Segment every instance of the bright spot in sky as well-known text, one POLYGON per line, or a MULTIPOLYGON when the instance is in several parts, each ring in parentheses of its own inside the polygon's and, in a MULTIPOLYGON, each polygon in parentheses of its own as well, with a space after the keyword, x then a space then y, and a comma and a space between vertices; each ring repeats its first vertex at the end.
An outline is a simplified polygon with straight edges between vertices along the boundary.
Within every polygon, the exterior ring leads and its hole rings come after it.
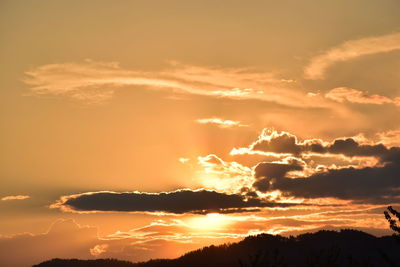
POLYGON ((211 231, 224 229, 227 225, 231 223, 231 222, 228 216, 217 213, 210 213, 205 216, 201 216, 192 218, 188 220, 188 225, 195 230, 199 230, 204 231, 204 230, 211 231))

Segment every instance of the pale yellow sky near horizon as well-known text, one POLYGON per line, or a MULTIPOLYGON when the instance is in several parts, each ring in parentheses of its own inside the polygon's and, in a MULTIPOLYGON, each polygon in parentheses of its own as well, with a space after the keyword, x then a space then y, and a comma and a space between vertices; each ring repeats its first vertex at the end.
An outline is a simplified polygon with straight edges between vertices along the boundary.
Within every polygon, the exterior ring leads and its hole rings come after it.
MULTIPOLYGON (((0 200, 0 237, 27 232, 37 235, 46 232, 57 219, 74 219, 68 230, 81 229, 76 224, 97 227, 101 238, 123 230, 136 237, 143 236, 146 227, 170 227, 195 239, 200 237, 191 232, 196 224, 202 223, 221 226, 223 237, 228 239, 223 220, 232 226, 234 238, 257 231, 280 233, 323 227, 355 226, 376 233, 384 231, 381 203, 353 203, 348 206, 356 211, 354 216, 341 215, 335 223, 333 217, 317 210, 307 212, 302 209, 281 211, 264 209, 260 212, 214 216, 185 214, 181 215, 113 212, 84 214, 63 212, 48 207, 63 196, 98 191, 132 192, 167 192, 185 188, 194 190, 201 188, 236 194, 242 185, 252 185, 256 165, 261 162, 290 162, 281 156, 252 152, 249 146, 258 139, 265 128, 288 132, 296 136, 298 140, 320 139, 329 142, 342 137, 356 137, 362 145, 382 143, 389 148, 400 146, 400 17, 400 2, 395 0, 285 1, 93 1, 43 1, 2 0, 0 5, 0 200), (365 216, 365 222, 356 221, 365 216)), ((378 159, 326 157, 310 156, 302 158, 307 166, 300 177, 305 177, 325 168, 359 168, 380 166, 378 159)), ((96 248, 104 255, 120 257, 115 242, 96 248)), ((89 236, 91 248, 103 242, 89 236)), ((215 237, 195 243, 205 245, 216 241, 215 237)), ((168 242, 178 242, 176 237, 162 236, 168 242)), ((151 254, 147 257, 171 256, 170 250, 161 255, 151 254)), ((93 256, 85 246, 87 254, 75 254, 80 257, 93 256)), ((343 212, 327 206, 326 212, 343 212)), ((137 260, 134 253, 123 257, 137 260)))

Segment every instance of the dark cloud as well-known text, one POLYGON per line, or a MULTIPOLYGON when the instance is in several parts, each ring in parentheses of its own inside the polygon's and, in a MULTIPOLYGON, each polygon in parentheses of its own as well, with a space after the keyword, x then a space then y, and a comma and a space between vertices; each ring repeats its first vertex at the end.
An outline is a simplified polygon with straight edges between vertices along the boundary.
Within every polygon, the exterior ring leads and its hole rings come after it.
POLYGON ((395 203, 400 201, 399 195, 400 191, 400 164, 398 164, 400 156, 398 154, 397 160, 380 167, 368 167, 360 169, 354 168, 332 169, 325 172, 315 174, 308 177, 293 179, 281 176, 269 176, 255 183, 254 187, 259 190, 269 191, 274 190, 280 190, 286 195, 308 198, 333 197, 363 203, 395 203), (262 182, 263 187, 258 185, 262 182))
POLYGON ((348 138, 346 139, 339 139, 335 140, 332 144, 326 147, 326 152, 334 154, 341 154, 352 157, 355 156, 373 156, 378 157, 383 159, 387 154, 391 151, 382 144, 368 145, 362 145, 357 142, 352 138, 348 138))
POLYGON ((253 150, 257 150, 261 151, 279 153, 284 153, 297 154, 301 152, 301 148, 302 147, 297 144, 297 138, 293 135, 287 133, 283 133, 283 134, 270 139, 271 140, 260 140, 253 144, 253 150))
POLYGON ((382 144, 361 144, 353 138, 343 138, 334 140, 331 144, 325 144, 319 139, 306 140, 302 142, 298 141, 297 136, 282 131, 282 133, 273 135, 269 138, 265 139, 260 139, 251 146, 251 150, 258 151, 280 153, 298 155, 302 153, 309 153, 328 154, 326 153, 344 155, 350 157, 358 156, 373 157, 377 157, 383 162, 389 162, 394 160, 393 155, 399 154, 400 150, 398 147, 388 148, 382 144))
POLYGON ((285 195, 306 198, 332 197, 364 203, 395 203, 400 201, 400 147, 389 148, 382 144, 363 144, 352 138, 337 139, 330 143, 315 139, 299 141, 296 136, 286 132, 279 132, 273 131, 262 135, 257 141, 249 147, 253 150, 261 150, 265 152, 289 153, 301 158, 301 154, 311 153, 344 155, 350 157, 374 157, 379 160, 375 166, 358 168, 350 167, 340 168, 327 168, 310 176, 294 179, 289 177, 288 173, 292 171, 300 171, 304 169, 304 163, 300 159, 279 163, 261 162, 254 168, 254 175, 255 181, 252 189, 263 192, 279 190, 285 195))
POLYGON ((257 165, 254 170, 254 175, 257 181, 253 185, 254 188, 260 191, 267 191, 271 189, 270 186, 277 180, 283 179, 288 172, 296 170, 303 170, 303 166, 298 162, 294 162, 291 164, 286 164, 274 163, 262 162, 257 165))
POLYGON ((252 208, 272 206, 285 206, 285 204, 277 204, 265 202, 255 198, 245 199, 239 195, 219 193, 214 191, 201 190, 197 191, 187 190, 169 192, 155 193, 127 192, 122 193, 112 192, 98 192, 75 195, 64 197, 60 204, 61 208, 69 208, 73 211, 107 211, 130 212, 153 212, 184 213, 230 212, 240 212, 252 208))

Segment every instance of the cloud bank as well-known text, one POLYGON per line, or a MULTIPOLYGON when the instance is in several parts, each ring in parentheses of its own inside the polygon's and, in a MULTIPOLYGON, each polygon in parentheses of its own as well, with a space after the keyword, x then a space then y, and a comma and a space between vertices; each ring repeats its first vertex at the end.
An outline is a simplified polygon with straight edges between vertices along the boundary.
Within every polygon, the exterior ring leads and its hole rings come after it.
POLYGON ((383 207, 376 208, 355 206, 341 210, 316 210, 308 209, 307 215, 301 210, 271 209, 262 214, 252 214, 228 215, 230 214, 191 215, 171 218, 155 219, 151 222, 141 227, 123 231, 118 231, 99 236, 95 227, 83 226, 70 219, 66 220, 61 219, 52 224, 48 232, 36 234, 28 233, 15 235, 7 237, 0 237, 0 261, 4 266, 23 267, 32 265, 53 258, 79 258, 83 259, 106 258, 115 258, 133 261, 144 261, 153 258, 173 258, 178 257, 185 253, 211 244, 215 245, 230 242, 235 242, 250 234, 266 233, 275 234, 297 234, 303 231, 315 231, 320 229, 346 227, 350 225, 357 229, 368 230, 380 234, 390 234, 382 214, 383 207), (375 229, 365 227, 376 223, 375 229), (19 251, 18 257, 15 257, 15 251, 19 251))
POLYGON ((190 213, 194 214, 221 213, 234 213, 261 210, 266 207, 290 207, 294 205, 315 203, 314 199, 330 198, 329 204, 340 204, 344 201, 355 203, 372 204, 390 204, 399 202, 400 175, 400 147, 388 147, 381 143, 366 139, 360 136, 339 138, 329 142, 319 139, 300 140, 297 136, 287 132, 280 132, 270 129, 265 129, 255 142, 246 147, 233 150, 232 156, 240 155, 247 157, 262 155, 267 157, 249 168, 235 161, 228 162, 215 155, 198 157, 198 166, 203 169, 205 175, 200 174, 205 190, 184 189, 170 192, 153 193, 135 192, 111 192, 105 191, 85 193, 61 197, 52 207, 69 212, 132 212, 180 214, 190 213))
POLYGON ((313 139, 300 141, 296 136, 287 132, 279 132, 272 130, 265 130, 254 143, 247 148, 232 150, 233 154, 243 153, 250 156, 255 153, 274 155, 279 160, 258 163, 254 168, 254 176, 255 180, 251 189, 260 192, 269 192, 280 191, 283 196, 309 199, 316 198, 334 198, 372 204, 383 203, 395 203, 399 201, 400 175, 400 147, 386 147, 384 144, 366 140, 362 143, 361 138, 341 138, 328 142, 317 139, 313 139), (326 165, 316 163, 322 157, 323 159, 330 158, 335 164, 339 159, 349 163, 340 165, 326 165), (358 163, 351 163, 354 159, 358 159, 358 163))

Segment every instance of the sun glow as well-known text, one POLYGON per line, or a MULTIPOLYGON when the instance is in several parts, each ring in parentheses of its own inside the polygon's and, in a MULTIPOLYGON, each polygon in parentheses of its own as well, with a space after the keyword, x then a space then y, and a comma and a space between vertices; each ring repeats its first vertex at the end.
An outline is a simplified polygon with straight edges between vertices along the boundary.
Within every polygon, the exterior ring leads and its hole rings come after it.
POLYGON ((217 213, 210 213, 205 216, 195 217, 194 217, 190 219, 189 218, 188 225, 195 230, 202 231, 214 231, 223 229, 228 225, 231 223, 228 216, 217 213))

